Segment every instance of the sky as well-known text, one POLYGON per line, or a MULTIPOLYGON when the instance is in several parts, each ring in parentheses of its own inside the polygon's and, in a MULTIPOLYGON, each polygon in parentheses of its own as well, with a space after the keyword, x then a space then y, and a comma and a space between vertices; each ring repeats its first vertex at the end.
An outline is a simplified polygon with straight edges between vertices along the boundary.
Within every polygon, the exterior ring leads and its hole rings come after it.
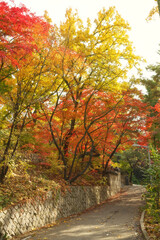
POLYGON ((16 4, 22 3, 33 12, 37 15, 42 16, 47 9, 50 19, 51 17, 53 24, 58 24, 65 19, 65 13, 67 8, 77 9, 80 17, 84 21, 89 17, 92 21, 96 18, 98 11, 105 7, 106 11, 110 6, 115 6, 117 10, 124 19, 128 22, 131 27, 131 31, 129 33, 130 39, 133 43, 137 55, 141 56, 147 60, 146 66, 150 64, 156 64, 158 61, 160 64, 160 55, 157 54, 158 50, 160 50, 160 18, 158 15, 154 16, 153 20, 149 22, 145 21, 148 15, 153 6, 156 6, 156 2, 153 0, 41 0, 14 0, 16 4))

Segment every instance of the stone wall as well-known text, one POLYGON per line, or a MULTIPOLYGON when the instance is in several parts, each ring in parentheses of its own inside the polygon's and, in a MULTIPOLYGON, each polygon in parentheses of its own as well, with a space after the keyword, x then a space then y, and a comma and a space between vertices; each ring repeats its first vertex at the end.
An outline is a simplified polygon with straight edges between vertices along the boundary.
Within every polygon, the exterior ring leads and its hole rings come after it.
POLYGON ((7 235, 7 237, 11 238, 16 235, 22 234, 33 229, 47 225, 47 224, 56 222, 57 219, 68 217, 68 216, 82 212, 88 208, 97 205, 119 192, 121 187, 121 177, 119 172, 117 175, 110 174, 109 179, 111 180, 109 181, 110 185, 108 186, 70 186, 66 192, 62 193, 60 189, 55 192, 48 192, 45 200, 36 199, 36 200, 13 206, 8 209, 4 210, 0 212, 0 235, 7 235))

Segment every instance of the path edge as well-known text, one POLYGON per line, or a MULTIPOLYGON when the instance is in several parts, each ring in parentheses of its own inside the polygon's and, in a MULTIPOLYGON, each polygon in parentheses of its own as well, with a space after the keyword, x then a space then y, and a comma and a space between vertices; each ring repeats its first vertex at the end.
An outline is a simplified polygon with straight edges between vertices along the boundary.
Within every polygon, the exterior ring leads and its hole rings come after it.
POLYGON ((142 230, 143 235, 146 240, 150 240, 150 238, 145 228, 144 223, 145 210, 144 210, 141 215, 140 222, 141 232, 142 230))

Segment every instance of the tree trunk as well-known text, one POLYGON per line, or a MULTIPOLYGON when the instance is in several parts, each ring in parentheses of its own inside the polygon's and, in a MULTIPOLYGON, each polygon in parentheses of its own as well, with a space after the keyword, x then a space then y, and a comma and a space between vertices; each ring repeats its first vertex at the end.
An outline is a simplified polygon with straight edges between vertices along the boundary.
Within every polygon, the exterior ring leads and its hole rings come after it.
POLYGON ((109 162, 112 158, 116 152, 116 151, 119 146, 121 142, 121 139, 120 139, 117 144, 116 146, 110 155, 105 165, 104 171, 103 171, 102 175, 105 175, 106 173, 106 171, 108 167, 109 162))
POLYGON ((3 183, 6 175, 8 171, 8 166, 7 165, 3 165, 1 168, 0 175, 0 183, 3 183))
POLYGON ((131 170, 130 178, 129 182, 132 183, 132 179, 133 173, 131 170))

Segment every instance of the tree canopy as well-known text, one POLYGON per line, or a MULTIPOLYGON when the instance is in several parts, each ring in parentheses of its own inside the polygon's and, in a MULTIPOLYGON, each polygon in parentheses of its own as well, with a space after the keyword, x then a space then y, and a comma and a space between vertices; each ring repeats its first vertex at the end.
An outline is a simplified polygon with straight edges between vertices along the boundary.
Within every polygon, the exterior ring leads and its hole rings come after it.
POLYGON ((113 6, 107 10, 104 8, 98 12, 97 17, 92 23, 89 18, 85 24, 80 18, 77 12, 70 9, 66 10, 65 20, 58 26, 52 25, 47 13, 42 17, 38 17, 29 11, 25 6, 13 7, 2 1, 0 5, 0 24, 1 32, 0 59, 1 63, 0 72, 0 134, 1 138, 0 143, 0 181, 3 182, 18 153, 36 156, 41 165, 50 167, 52 174, 61 175, 67 181, 71 183, 83 175, 98 169, 104 176, 110 167, 112 159, 116 152, 122 151, 141 139, 146 143, 147 125, 151 116, 147 101, 136 87, 133 79, 128 79, 128 72, 133 68, 138 69, 141 58, 134 53, 134 49, 128 35, 130 28, 128 24, 119 14, 113 6))

